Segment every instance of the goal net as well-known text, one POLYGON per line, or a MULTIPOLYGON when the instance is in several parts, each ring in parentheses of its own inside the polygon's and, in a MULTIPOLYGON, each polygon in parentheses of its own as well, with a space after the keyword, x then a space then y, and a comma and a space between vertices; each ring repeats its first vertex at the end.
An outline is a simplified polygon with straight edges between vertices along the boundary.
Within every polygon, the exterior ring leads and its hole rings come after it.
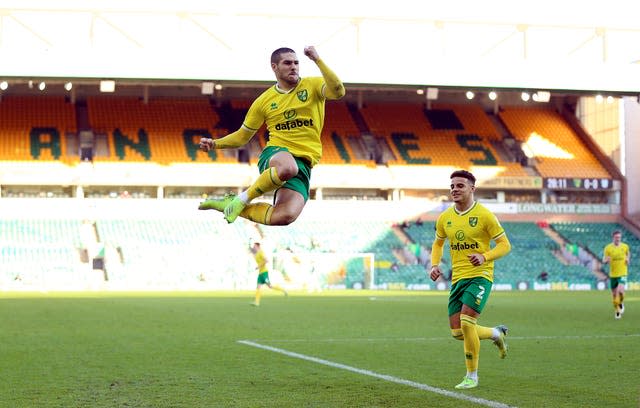
POLYGON ((280 251, 273 254, 273 271, 281 274, 283 279, 288 282, 288 286, 311 291, 316 291, 324 289, 367 289, 373 287, 374 277, 374 261, 375 257, 373 253, 325 253, 280 251))

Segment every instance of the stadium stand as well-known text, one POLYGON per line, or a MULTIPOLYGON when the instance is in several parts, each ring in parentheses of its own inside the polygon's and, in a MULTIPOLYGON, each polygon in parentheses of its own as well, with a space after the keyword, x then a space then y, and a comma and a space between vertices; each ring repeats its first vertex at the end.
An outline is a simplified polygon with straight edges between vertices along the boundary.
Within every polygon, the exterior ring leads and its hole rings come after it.
POLYGON ((506 231, 512 244, 512 252, 506 257, 502 259, 496 273, 495 280, 503 282, 514 282, 522 281, 531 282, 537 280, 542 272, 547 272, 549 281, 556 282, 566 281, 572 278, 577 280, 590 282, 595 279, 593 273, 583 265, 568 265, 560 261, 560 258, 555 255, 560 249, 557 243, 549 237, 534 223, 504 222, 502 224, 506 231))
MULTIPOLYGON (((626 242, 630 248, 632 261, 640 259, 640 239, 629 230, 623 226, 617 223, 590 223, 568 222, 554 222, 549 225, 569 242, 583 248, 588 251, 595 257, 601 261, 604 247, 611 242, 611 234, 616 230, 622 231, 623 236, 623 242, 626 242)), ((635 280, 640 278, 640 271, 636 268, 629 268, 629 278, 635 280)), ((608 273, 608 267, 605 265, 603 272, 608 273)))
MULTIPOLYGON (((322 138, 324 145, 323 164, 398 165, 421 165, 492 168, 497 176, 530 177, 530 173, 513 157, 505 157, 497 148, 503 137, 480 105, 435 104, 428 110, 421 104, 371 102, 358 109, 344 102, 331 102, 326 104, 327 114, 322 138)), ((251 101, 239 99, 213 106, 208 98, 154 98, 145 103, 142 99, 134 97, 89 96, 86 101, 88 125, 96 135, 96 150, 93 159, 99 161, 153 162, 163 164, 181 162, 238 163, 238 152, 229 150, 204 153, 198 150, 198 139, 203 136, 220 136, 238 128, 251 101)), ((78 161, 78 138, 70 136, 76 133, 76 114, 73 106, 62 97, 36 97, 10 96, 4 98, 0 107, 0 117, 5 125, 0 140, 0 151, 7 160, 61 160, 67 163, 78 161)), ((534 132, 538 141, 546 142, 547 151, 538 153, 534 166, 542 177, 587 177, 612 178, 558 113, 549 109, 514 107, 505 107, 498 114, 508 131, 521 143, 530 142, 534 132), (549 157, 559 153, 565 153, 565 158, 549 157), (571 158, 571 166, 567 166, 567 158, 571 158)), ((268 136, 261 130, 248 147, 251 163, 255 161, 268 136)))
MULTIPOLYGON (((424 266, 404 265, 399 265, 397 270, 391 267, 399 260, 393 255, 393 250, 404 245, 392 230, 389 223, 380 221, 354 221, 350 222, 325 220, 319 221, 315 220, 309 221, 299 220, 286 228, 259 226, 262 236, 267 239, 283 247, 288 247, 295 252, 336 253, 373 253, 375 257, 375 276, 374 285, 393 285, 398 288, 407 286, 412 283, 423 283, 427 280, 424 271, 424 266)), ((347 285, 363 281, 362 270, 354 275, 348 276, 347 285)))
POLYGON ((326 113, 325 118, 325 123, 322 134, 323 150, 322 164, 358 164, 373 165, 376 163, 363 152, 356 152, 355 147, 359 145, 356 143, 349 143, 350 139, 355 137, 359 139, 359 137, 362 133, 354 121, 350 110, 345 102, 332 102, 325 104, 326 113))
POLYGON ((107 247, 117 249, 121 261, 108 263, 108 276, 112 284, 132 285, 136 287, 151 287, 166 285, 177 287, 181 285, 189 286, 199 281, 216 280, 223 283, 231 279, 230 272, 239 267, 247 256, 245 249, 250 238, 251 227, 248 222, 241 222, 222 228, 223 223, 205 222, 197 217, 164 219, 156 218, 124 218, 114 219, 104 218, 96 220, 96 229, 99 241, 107 247), (213 256, 205 248, 212 243, 216 243, 213 256))
MULTIPOLYGON (((522 281, 530 283, 539 280, 540 273, 545 272, 549 281, 559 282, 571 279, 590 282, 595 278, 589 269, 582 265, 566 265, 554 254, 559 251, 559 245, 550 238, 533 222, 502 222, 512 245, 512 250, 509 255, 500 260, 495 270, 495 283, 510 283, 514 285, 522 281)), ((435 222, 425 221, 420 225, 413 223, 403 229, 414 242, 419 242, 428 247, 432 246, 435 222)), ((446 250, 443 262, 445 266, 450 265, 450 259, 446 250)))
MULTIPOLYGON (((322 136, 324 144, 323 164, 373 166, 386 163, 389 168, 410 170, 395 172, 409 179, 411 166, 433 167, 432 177, 445 179, 452 167, 471 168, 480 175, 486 170, 497 176, 530 177, 530 173, 519 163, 505 158, 495 146, 504 139, 491 117, 479 104, 434 104, 428 109, 422 104, 367 102, 360 110, 348 102, 327 102, 326 124, 322 136)), ((239 126, 251 101, 237 98, 215 105, 206 97, 178 98, 152 98, 146 103, 138 97, 88 96, 87 101, 87 123, 97 136, 105 136, 106 151, 93 157, 112 175, 121 172, 115 169, 124 161, 133 173, 145 173, 145 163, 159 164, 190 163, 238 164, 240 155, 219 151, 206 154, 197 149, 198 140, 202 135, 220 136, 239 126)), ((203 224, 201 218, 178 218, 170 215, 161 219, 96 218, 96 229, 102 244, 117 250, 121 266, 110 269, 109 279, 123 282, 146 268, 156 270, 158 279, 167 282, 170 268, 180 269, 185 256, 206 261, 194 248, 200 248, 202 242, 224 241, 226 249, 244 259, 246 243, 256 232, 256 226, 245 223, 234 224, 231 235, 225 225, 203 224)), ((402 254, 408 247, 396 234, 390 221, 331 222, 313 220, 300 220, 288 228, 258 227, 259 234, 279 244, 317 253, 346 252, 375 254, 375 285, 400 288, 428 283, 423 265, 409 262, 402 254)), ((0 152, 4 161, 21 161, 15 168, 31 163, 55 160, 63 168, 78 161, 77 139, 68 136, 76 133, 78 111, 62 97, 32 97, 4 96, 0 105, 0 118, 4 125, 0 133, 0 152)), ((533 131, 556 150, 574 155, 569 167, 566 159, 543 157, 534 163, 542 177, 611 177, 560 115, 549 109, 506 107, 498 113, 506 129, 520 142, 526 142, 533 131), (575 162, 582 168, 573 171, 575 162)), ((28 271, 33 264, 38 271, 67 263, 73 269, 82 264, 77 250, 84 245, 77 237, 78 221, 67 224, 49 220, 20 220, 15 226, 10 219, 1 224, 3 241, 11 243, 2 249, 2 260, 28 271), (35 264, 27 255, 27 242, 34 244, 34 253, 54 262, 35 264), (29 231, 39 231, 41 235, 28 237, 29 231)), ((551 279, 593 280, 594 276, 586 266, 563 264, 554 254, 560 248, 533 223, 505 223, 515 249, 496 270, 496 282, 532 281, 545 271, 551 279)), ((581 233, 576 236, 554 224, 557 231, 568 240, 589 249, 599 258, 603 242, 590 242, 588 236, 605 236, 607 243, 610 232, 581 233)), ((433 238, 433 222, 425 220, 424 225, 412 224, 403 229, 413 242, 429 249, 433 238)), ((262 129, 249 147, 249 162, 254 161, 269 136, 262 129)), ((364 280, 360 266, 353 266, 346 284, 352 285, 364 280)), ((182 282, 193 281, 202 271, 193 266, 183 270, 182 282)), ((152 197, 155 193, 154 186, 144 186, 151 194, 132 191, 127 197, 152 197)), ((509 201, 517 202, 526 192, 509 191, 509 201)), ((147 273, 137 281, 142 287, 156 279, 147 273)), ((575 203, 588 196, 575 192, 575 203)), ((203 272, 209 279, 216 274, 209 268, 203 272)), ((611 225, 594 224, 593 228, 609 229, 611 225)), ((3 196, 14 192, 4 187, 3 196)), ((532 201, 531 191, 524 201, 532 201)), ((350 193, 341 198, 358 196, 350 193)), ((233 268, 229 261, 224 267, 233 268)))
POLYGON ((502 160, 489 141, 501 139, 498 133, 480 106, 470 106, 436 105, 428 110, 420 104, 368 103, 361 110, 363 116, 373 134, 384 137, 384 143, 392 151, 395 158, 386 163, 392 165, 427 165, 450 166, 461 168, 469 168, 473 166, 499 166, 502 176, 528 176, 519 163, 502 160))
POLYGON ((75 280, 82 264, 79 250, 81 246, 80 229, 81 221, 72 219, 51 219, 43 218, 6 218, 0 219, 0 242, 4 243, 0 246, 0 262, 2 269, 0 276, 0 283, 5 287, 18 284, 33 285, 40 285, 44 282, 54 285, 59 284, 64 285, 75 280))
POLYGON ((76 132, 75 108, 62 97, 54 96, 31 97, 25 96, 5 96, 0 104, 0 122, 3 126, 0 130, 0 154, 3 160, 16 160, 20 161, 39 160, 65 160, 69 158, 67 148, 67 134, 76 132))
POLYGON ((153 99, 146 103, 138 98, 89 97, 87 102, 90 124, 96 134, 106 134, 108 138, 109 152, 108 156, 96 156, 96 160, 119 161, 151 161, 163 164, 174 162, 237 162, 236 158, 217 151, 206 153, 199 151, 198 146, 199 138, 205 136, 209 137, 227 132, 215 128, 219 121, 219 117, 206 98, 191 98, 187 99, 165 98, 153 99))
POLYGON ((575 177, 598 178, 610 178, 611 176, 596 158, 581 141, 577 135, 566 122, 559 113, 554 110, 546 108, 514 107, 503 107, 499 113, 500 118, 513 136, 520 142, 528 144, 534 152, 536 157, 535 166, 542 177, 575 177))

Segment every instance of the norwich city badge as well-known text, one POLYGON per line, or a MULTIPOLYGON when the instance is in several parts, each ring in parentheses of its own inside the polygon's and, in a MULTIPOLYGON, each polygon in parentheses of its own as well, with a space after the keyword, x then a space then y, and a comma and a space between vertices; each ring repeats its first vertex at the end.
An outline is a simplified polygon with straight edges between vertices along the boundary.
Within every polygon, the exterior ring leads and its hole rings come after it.
POLYGON ((306 102, 308 98, 308 92, 305 88, 304 90, 298 91, 297 94, 297 98, 302 102, 306 102))

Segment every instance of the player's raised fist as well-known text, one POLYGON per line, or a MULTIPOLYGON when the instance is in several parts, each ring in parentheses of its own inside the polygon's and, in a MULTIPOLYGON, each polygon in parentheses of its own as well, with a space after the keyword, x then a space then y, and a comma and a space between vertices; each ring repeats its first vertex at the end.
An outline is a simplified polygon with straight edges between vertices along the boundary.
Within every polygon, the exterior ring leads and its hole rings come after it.
POLYGON ((202 151, 207 152, 214 148, 214 143, 213 139, 209 138, 204 138, 203 136, 200 141, 199 146, 202 151))
POLYGON ((319 59, 319 56, 314 46, 308 46, 304 48, 304 54, 310 59, 315 62, 316 61, 319 59))

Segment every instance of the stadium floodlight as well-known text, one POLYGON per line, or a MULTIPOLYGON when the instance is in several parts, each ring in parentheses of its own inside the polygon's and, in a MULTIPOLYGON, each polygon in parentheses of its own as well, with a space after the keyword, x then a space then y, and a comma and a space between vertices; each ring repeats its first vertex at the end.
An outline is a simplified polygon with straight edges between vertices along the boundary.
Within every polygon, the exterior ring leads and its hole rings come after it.
POLYGON ((490 91, 488 95, 489 99, 493 101, 496 100, 498 95, 497 94, 495 91, 490 91))
POLYGON ((434 88, 431 87, 427 88, 426 95, 427 100, 437 100, 438 96, 438 88, 434 88))
POLYGON ((466 93, 466 97, 468 100, 472 100, 475 96, 474 92, 471 91, 467 91, 466 93))
POLYGON ((214 87, 214 89, 218 91, 222 90, 223 87, 222 84, 218 83, 216 83, 214 87))
POLYGON ((44 81, 39 83, 38 88, 40 91, 44 91, 46 87, 46 83, 44 81))
POLYGON ((73 86, 71 82, 68 82, 64 84, 64 89, 68 91, 70 91, 71 90, 73 86))
POLYGON ((599 104, 602 103, 604 99, 602 95, 601 94, 597 94, 595 97, 596 104, 597 103, 599 104))
POLYGON ((107 93, 111 93, 115 91, 115 81, 113 80, 101 80, 99 86, 100 92, 107 93))
POLYGON ((3 91, 7 89, 8 87, 8 83, 7 81, 3 81, 1 82, 0 83, 0 90, 4 90, 3 91))
POLYGON ((416 90, 416 94, 419 95, 423 95, 425 91, 423 91, 425 90, 420 88, 416 90))
POLYGON ((550 97, 551 95, 549 91, 537 91, 534 95, 534 101, 544 103, 546 103, 550 101, 550 97))
POLYGON ((614 100, 613 96, 610 95, 606 97, 607 104, 611 104, 615 101, 614 100))
POLYGON ((214 83, 212 82, 203 82, 202 85, 201 89, 201 93, 204 95, 212 95, 214 91, 214 83))
POLYGON ((530 94, 527 92, 522 92, 521 95, 521 99, 525 102, 529 101, 530 99, 530 94))

